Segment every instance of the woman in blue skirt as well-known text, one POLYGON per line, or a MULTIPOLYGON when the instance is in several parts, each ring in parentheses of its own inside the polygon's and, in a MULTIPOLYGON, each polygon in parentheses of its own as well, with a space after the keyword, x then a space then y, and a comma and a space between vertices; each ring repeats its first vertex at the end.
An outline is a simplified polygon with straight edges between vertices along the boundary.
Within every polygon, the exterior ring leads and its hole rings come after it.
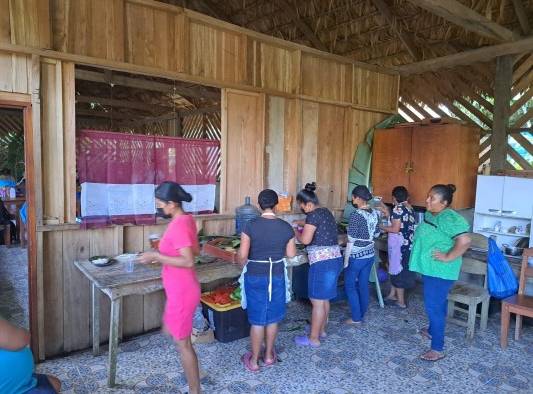
POLYGON ((317 347, 321 344, 320 340, 325 338, 330 306, 330 300, 337 296, 337 284, 339 275, 342 269, 342 258, 338 240, 337 224, 333 215, 327 208, 320 207, 318 198, 315 192, 316 188, 315 182, 307 185, 299 192, 296 199, 302 210, 307 216, 304 223, 295 222, 295 224, 304 225, 302 233, 296 232, 297 240, 307 246, 307 250, 310 267, 308 281, 308 295, 312 304, 312 311, 311 326, 309 335, 298 336, 294 339, 297 345, 317 347))
POLYGON ((295 257, 296 249, 293 230, 290 224, 276 217, 273 209, 278 203, 278 197, 275 191, 267 189, 259 193, 258 202, 263 212, 260 217, 248 222, 241 235, 241 243, 237 259, 239 263, 244 265, 243 272, 239 281, 241 285, 242 307, 247 310, 248 318, 251 328, 250 334, 252 349, 241 358, 246 369, 251 372, 258 372, 261 349, 264 343, 265 350, 262 359, 264 366, 272 366, 277 360, 274 346, 278 331, 278 323, 285 317, 286 309, 286 304, 289 300, 288 284, 285 257, 295 257))

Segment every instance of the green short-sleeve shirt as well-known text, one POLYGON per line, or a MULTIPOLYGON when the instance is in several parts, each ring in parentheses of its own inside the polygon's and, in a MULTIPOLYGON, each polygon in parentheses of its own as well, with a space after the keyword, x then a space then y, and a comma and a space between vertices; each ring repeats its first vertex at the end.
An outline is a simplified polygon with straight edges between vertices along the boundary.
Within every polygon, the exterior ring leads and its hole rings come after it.
POLYGON ((425 275, 450 280, 457 280, 459 275, 463 258, 459 257, 449 262, 442 262, 434 259, 432 255, 434 251, 438 251, 446 253, 452 249, 454 245, 456 237, 469 231, 470 227, 467 221, 460 215, 451 209, 446 209, 435 215, 429 212, 425 213, 424 221, 417 227, 414 237, 414 242, 410 259, 409 270, 425 275))

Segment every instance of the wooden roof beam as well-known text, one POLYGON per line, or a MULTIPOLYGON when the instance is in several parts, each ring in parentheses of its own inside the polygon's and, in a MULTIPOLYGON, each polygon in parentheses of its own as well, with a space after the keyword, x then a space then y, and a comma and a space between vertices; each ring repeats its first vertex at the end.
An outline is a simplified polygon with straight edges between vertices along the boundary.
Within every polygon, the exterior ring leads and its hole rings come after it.
POLYGON ((513 5, 514 7, 515 13, 519 21, 523 34, 523 35, 528 36, 531 32, 531 28, 529 22, 527 13, 523 3, 522 0, 512 0, 513 5))
POLYGON ((133 109, 147 111, 156 111, 160 113, 162 110, 167 112, 169 108, 173 108, 171 104, 159 104, 161 105, 129 101, 125 100, 114 99, 98 97, 88 96, 76 96, 76 102, 85 103, 98 103, 98 104, 116 107, 133 109))
POLYGON ((290 4, 288 0, 277 0, 283 12, 287 14, 298 28, 304 35, 306 39, 310 41, 315 48, 326 52, 330 52, 327 48, 318 38, 311 28, 299 17, 293 4, 290 4))
MULTIPOLYGON (((186 87, 176 84, 176 85, 158 82, 140 78, 136 78, 113 74, 111 78, 111 82, 116 85, 124 86, 134 88, 160 92, 168 94, 176 93, 183 96, 190 97, 220 100, 221 96, 218 92, 209 91, 202 87, 186 87)), ((75 73, 76 79, 108 84, 109 83, 108 79, 104 73, 80 69, 76 69, 75 73)))
POLYGON ((515 38, 512 31, 490 20, 468 7, 455 0, 408 0, 413 4, 420 7, 461 27, 466 30, 491 39, 502 42, 511 41, 515 38))
POLYGON ((476 49, 447 56, 440 57, 402 66, 396 68, 402 75, 419 74, 445 68, 450 68, 462 65, 469 65, 478 62, 484 62, 489 61, 497 57, 507 55, 519 54, 533 51, 533 37, 530 37, 512 42, 490 46, 483 47, 476 49))
POLYGON ((409 53, 416 62, 422 59, 421 54, 415 44, 410 34, 407 33, 403 30, 400 27, 388 4, 383 0, 372 0, 372 2, 379 11, 384 19, 386 23, 391 25, 395 33, 398 37, 409 53))

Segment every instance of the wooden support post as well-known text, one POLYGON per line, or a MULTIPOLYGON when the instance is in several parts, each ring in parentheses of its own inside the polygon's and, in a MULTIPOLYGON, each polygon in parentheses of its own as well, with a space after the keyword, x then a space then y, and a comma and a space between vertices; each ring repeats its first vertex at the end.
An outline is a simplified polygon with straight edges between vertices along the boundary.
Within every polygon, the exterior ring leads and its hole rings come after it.
POLYGON ((514 60, 514 56, 507 55, 496 58, 495 99, 493 121, 493 129, 490 160, 491 166, 491 172, 495 174, 505 169, 506 165, 508 144, 507 140, 509 124, 510 108, 512 81, 512 76, 514 60))

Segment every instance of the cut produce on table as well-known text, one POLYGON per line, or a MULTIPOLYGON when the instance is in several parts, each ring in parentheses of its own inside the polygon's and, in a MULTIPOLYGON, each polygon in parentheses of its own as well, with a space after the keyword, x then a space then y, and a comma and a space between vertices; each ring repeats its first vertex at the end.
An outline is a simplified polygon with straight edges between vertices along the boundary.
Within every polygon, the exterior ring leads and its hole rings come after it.
MULTIPOLYGON (((214 290, 214 291, 202 294, 202 300, 208 303, 215 304, 221 307, 229 306, 233 303, 237 302, 241 299, 238 300, 232 297, 238 288, 234 286, 225 286, 214 290)), ((240 296, 240 289, 239 294, 240 296)))

